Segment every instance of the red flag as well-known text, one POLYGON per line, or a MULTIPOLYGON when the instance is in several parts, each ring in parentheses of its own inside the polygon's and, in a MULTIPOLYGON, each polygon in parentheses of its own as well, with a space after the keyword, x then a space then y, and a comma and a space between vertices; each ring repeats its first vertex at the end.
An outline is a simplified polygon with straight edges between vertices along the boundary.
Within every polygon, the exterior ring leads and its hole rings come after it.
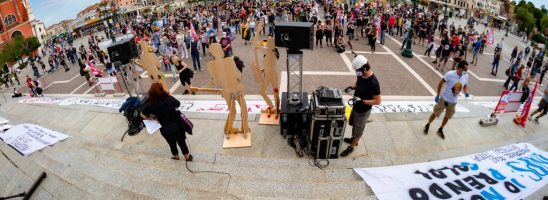
POLYGON ((531 93, 524 106, 521 114, 516 116, 514 119, 514 122, 519 125, 521 125, 524 129, 525 127, 529 113, 532 103, 533 99, 535 95, 538 84, 538 80, 537 80, 533 90, 532 89, 531 93))
POLYGON ((192 20, 190 22, 190 36, 196 40, 197 41, 199 41, 199 36, 196 32, 193 25, 192 20))

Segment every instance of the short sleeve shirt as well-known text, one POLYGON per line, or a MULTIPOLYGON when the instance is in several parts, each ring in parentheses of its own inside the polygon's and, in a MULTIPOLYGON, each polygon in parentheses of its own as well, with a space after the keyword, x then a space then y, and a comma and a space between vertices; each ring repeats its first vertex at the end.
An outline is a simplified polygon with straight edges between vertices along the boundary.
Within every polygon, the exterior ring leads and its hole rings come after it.
POLYGON ((452 51, 452 47, 449 43, 445 43, 442 50, 442 56, 449 56, 451 51, 452 51))
POLYGON ((446 73, 443 78, 444 79, 446 84, 443 91, 442 96, 443 100, 449 103, 457 103, 458 97, 458 95, 463 89, 467 84, 468 78, 468 74, 464 74, 463 72, 462 77, 458 75, 456 70, 453 70, 446 73))
MULTIPOLYGON (((364 79, 363 77, 358 77, 358 79, 356 85, 356 89, 354 95, 355 96, 359 97, 363 100, 372 100, 375 96, 380 95, 380 85, 375 75, 374 74, 369 77, 364 79)), ((364 104, 361 102, 357 102, 353 107, 354 110, 359 113, 363 113, 371 109, 373 107, 370 105, 364 104)))

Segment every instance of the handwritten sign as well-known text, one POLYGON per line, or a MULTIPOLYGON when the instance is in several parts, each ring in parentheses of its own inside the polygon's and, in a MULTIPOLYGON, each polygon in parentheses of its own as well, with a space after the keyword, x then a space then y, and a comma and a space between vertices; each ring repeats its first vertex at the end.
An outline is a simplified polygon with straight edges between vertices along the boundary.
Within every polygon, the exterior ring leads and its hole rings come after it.
POLYGON ((56 143, 69 137, 70 136, 45 128, 37 125, 31 124, 21 124, 10 128, 4 133, 0 133, 0 138, 7 144, 22 154, 26 156, 31 154, 36 151, 43 149, 47 146, 52 145, 56 143))
MULTIPOLYGON (((376 105, 372 107, 372 113, 393 113, 410 112, 414 113, 423 112, 433 112, 433 107, 435 106, 435 102, 431 101, 386 101, 381 103, 381 105, 376 105)), ((464 107, 457 105, 456 108, 456 112, 471 112, 464 107)))
POLYGON ((494 149, 490 151, 449 159, 423 163, 373 168, 354 168, 355 172, 362 177, 374 192, 378 199, 499 199, 523 199, 540 189, 548 183, 548 153, 538 149, 529 143, 518 143, 494 149))

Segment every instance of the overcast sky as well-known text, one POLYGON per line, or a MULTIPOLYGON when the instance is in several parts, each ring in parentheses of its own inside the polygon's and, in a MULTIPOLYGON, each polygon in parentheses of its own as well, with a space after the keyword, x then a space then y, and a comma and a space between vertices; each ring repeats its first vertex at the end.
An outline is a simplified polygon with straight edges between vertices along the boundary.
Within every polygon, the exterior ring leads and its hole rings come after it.
POLYGON ((47 27, 51 25, 66 19, 72 19, 76 18, 76 14, 88 6, 101 1, 99 0, 30 0, 31 7, 37 19, 43 21, 47 27))
MULTIPOLYGON (((44 22, 47 27, 51 25, 66 19, 74 19, 77 13, 82 10, 88 6, 101 1, 99 0, 30 0, 30 3, 36 17, 38 19, 44 22)), ((531 2, 536 6, 539 7, 543 5, 548 8, 548 0, 527 0, 531 2)))

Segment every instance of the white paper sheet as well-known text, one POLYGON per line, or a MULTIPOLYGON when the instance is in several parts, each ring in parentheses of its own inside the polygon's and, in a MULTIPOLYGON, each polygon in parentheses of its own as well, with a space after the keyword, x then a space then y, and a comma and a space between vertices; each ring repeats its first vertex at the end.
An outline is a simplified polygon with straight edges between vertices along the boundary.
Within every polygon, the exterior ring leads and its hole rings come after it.
POLYGON ((143 120, 144 123, 147 129, 147 132, 152 135, 153 134, 157 131, 162 127, 158 121, 154 120, 143 120))

